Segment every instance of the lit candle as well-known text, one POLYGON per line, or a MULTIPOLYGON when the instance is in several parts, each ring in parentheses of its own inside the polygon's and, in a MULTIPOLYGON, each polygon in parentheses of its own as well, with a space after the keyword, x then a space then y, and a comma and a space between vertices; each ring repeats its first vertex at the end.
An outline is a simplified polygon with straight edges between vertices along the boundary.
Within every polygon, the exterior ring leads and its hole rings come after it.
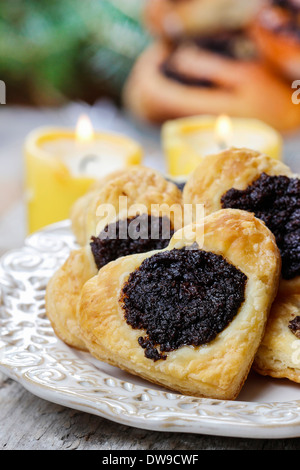
POLYGON ((225 115, 222 115, 217 118, 215 125, 214 131, 215 137, 215 141, 217 144, 220 150, 224 150, 230 146, 230 142, 232 141, 232 134, 233 130, 232 125, 232 121, 229 117, 225 115))
POLYGON ((85 193, 96 180, 117 169, 142 162, 142 150, 139 144, 126 136, 109 133, 95 132, 89 118, 83 115, 79 119, 75 130, 62 128, 40 128, 33 131, 29 134, 25 142, 25 178, 28 220, 28 231, 32 232, 46 225, 68 218, 71 207, 75 200, 85 193))
POLYGON ((162 127, 162 144, 166 159, 167 167, 167 171, 170 176, 179 178, 189 175, 199 163, 200 160, 210 154, 214 154, 227 148, 234 147, 240 148, 245 147, 267 154, 276 159, 281 159, 282 153, 282 139, 280 134, 274 129, 265 123, 255 119, 239 118, 231 118, 222 115, 218 117, 210 116, 191 117, 167 121, 162 127))

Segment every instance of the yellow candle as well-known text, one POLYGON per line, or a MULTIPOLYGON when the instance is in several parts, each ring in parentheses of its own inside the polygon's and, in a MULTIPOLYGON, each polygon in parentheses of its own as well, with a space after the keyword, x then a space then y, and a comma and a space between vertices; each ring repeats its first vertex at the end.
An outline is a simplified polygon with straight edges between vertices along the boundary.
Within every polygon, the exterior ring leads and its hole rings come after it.
POLYGON ((188 175, 198 165, 200 160, 210 154, 217 153, 225 148, 234 147, 240 148, 245 147, 267 154, 276 159, 281 159, 282 153, 282 139, 280 134, 274 129, 265 123, 255 119, 239 118, 230 118, 223 116, 217 118, 214 116, 197 116, 167 121, 162 127, 162 144, 166 160, 168 174, 172 177, 183 177, 188 175))
POLYGON ((108 133, 94 132, 84 116, 76 130, 61 128, 44 127, 32 131, 28 136, 25 142, 25 184, 27 204, 28 233, 35 231, 42 227, 69 217, 70 209, 75 200, 85 193, 96 180, 116 169, 141 163, 143 153, 139 144, 133 140, 125 136, 108 133))

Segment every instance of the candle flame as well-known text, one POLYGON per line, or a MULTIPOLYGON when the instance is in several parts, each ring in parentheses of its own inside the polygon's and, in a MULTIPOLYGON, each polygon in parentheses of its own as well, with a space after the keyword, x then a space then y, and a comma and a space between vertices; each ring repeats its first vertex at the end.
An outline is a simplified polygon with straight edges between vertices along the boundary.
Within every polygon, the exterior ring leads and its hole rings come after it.
POLYGON ((217 118, 215 128, 215 134, 216 140, 218 144, 221 148, 222 149, 228 148, 230 146, 230 142, 232 135, 232 122, 230 118, 225 115, 221 115, 217 118))
POLYGON ((78 120, 76 127, 76 133, 75 131, 76 139, 77 141, 81 142, 85 142, 90 141, 93 139, 94 133, 93 127, 91 121, 87 115, 81 115, 78 120))

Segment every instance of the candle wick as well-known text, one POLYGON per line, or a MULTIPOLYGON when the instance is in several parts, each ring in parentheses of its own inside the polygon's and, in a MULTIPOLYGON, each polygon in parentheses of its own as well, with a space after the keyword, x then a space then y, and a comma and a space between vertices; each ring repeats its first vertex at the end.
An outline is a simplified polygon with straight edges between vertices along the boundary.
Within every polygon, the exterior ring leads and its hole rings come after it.
POLYGON ((218 146, 221 151, 228 149, 228 146, 226 141, 222 139, 218 139, 218 143, 217 141, 218 146))
POLYGON ((89 154, 85 156, 81 159, 81 160, 79 164, 79 170, 80 172, 84 172, 85 171, 88 164, 92 162, 100 160, 98 155, 89 154))

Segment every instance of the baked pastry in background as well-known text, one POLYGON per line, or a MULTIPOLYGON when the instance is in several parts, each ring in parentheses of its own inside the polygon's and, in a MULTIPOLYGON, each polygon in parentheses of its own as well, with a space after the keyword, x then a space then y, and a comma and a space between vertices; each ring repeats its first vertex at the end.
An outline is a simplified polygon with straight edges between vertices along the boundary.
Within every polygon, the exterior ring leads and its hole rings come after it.
POLYGON ((281 278, 277 297, 273 304, 267 326, 266 332, 256 356, 254 367, 261 374, 288 378, 293 381, 300 382, 300 226, 300 179, 283 163, 267 156, 247 149, 231 149, 219 154, 206 157, 199 165, 186 183, 183 193, 183 203, 204 204, 206 215, 224 208, 232 208, 249 211, 262 220, 274 234, 280 251, 282 262, 281 278))
POLYGON ((236 30, 244 28, 256 15, 260 9, 267 1, 261 0, 254 0, 250 1, 244 0, 149 0, 146 4, 144 15, 144 22, 153 35, 172 39, 183 36, 191 36, 207 34, 214 34, 226 30, 236 30))
POLYGON ((232 116, 254 118, 262 120, 280 131, 294 129, 300 126, 300 109, 292 103, 290 86, 274 74, 257 58, 254 44, 245 35, 224 33, 213 37, 182 41, 174 46, 160 41, 150 46, 141 54, 133 68, 123 91, 123 100, 126 107, 138 118, 147 121, 161 123, 170 119, 202 114, 220 115, 225 114, 232 116))
POLYGON ((181 197, 181 192, 176 185, 166 180, 156 171, 146 167, 134 167, 114 174, 98 182, 99 190, 95 187, 85 198, 81 198, 73 212, 73 227, 78 240, 82 242, 82 247, 72 252, 61 268, 57 270, 47 285, 46 294, 46 312, 58 337, 71 346, 82 350, 86 349, 78 328, 77 313, 78 302, 81 290, 86 281, 97 274, 98 270, 111 261, 126 255, 164 248, 168 243, 173 233, 182 224, 181 197), (119 197, 126 197, 126 207, 121 207, 119 197), (97 208, 105 208, 102 212, 97 213, 97 208), (168 209, 173 207, 178 209, 173 211, 168 209))
POLYGON ((252 36, 262 57, 279 72, 288 79, 293 80, 299 79, 300 75, 300 2, 297 0, 271 0, 268 6, 261 11, 251 26, 252 36))
POLYGON ((277 291, 280 271, 280 256, 273 235, 262 222, 247 212, 229 209, 219 211, 205 218, 202 224, 187 226, 175 233, 168 246, 163 250, 126 256, 108 264, 83 286, 78 313, 80 331, 89 350, 96 358, 175 391, 190 395, 222 399, 235 399, 247 377, 255 354, 262 338, 269 310, 277 291))

